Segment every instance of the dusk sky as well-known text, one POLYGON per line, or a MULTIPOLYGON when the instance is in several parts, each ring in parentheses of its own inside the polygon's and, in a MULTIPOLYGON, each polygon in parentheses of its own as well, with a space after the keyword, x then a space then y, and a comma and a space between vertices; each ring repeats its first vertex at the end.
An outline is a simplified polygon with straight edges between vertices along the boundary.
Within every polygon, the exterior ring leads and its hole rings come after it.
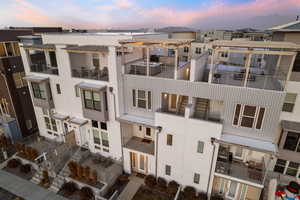
POLYGON ((300 0, 186 0, 182 1, 166 0, 0 0, 1 5, 0 10, 0 27, 7 26, 62 26, 66 28, 135 28, 144 27, 183 26, 198 28, 237 28, 253 26, 260 27, 258 28, 287 22, 295 19, 296 15, 300 15, 300 0))

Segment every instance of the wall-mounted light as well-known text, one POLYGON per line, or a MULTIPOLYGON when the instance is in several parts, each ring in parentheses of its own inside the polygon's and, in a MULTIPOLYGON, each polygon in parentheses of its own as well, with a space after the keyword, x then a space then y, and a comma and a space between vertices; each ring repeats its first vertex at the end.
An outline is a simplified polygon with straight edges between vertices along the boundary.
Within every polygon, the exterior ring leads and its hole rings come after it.
POLYGON ((168 95, 165 93, 164 96, 164 98, 167 98, 168 95))

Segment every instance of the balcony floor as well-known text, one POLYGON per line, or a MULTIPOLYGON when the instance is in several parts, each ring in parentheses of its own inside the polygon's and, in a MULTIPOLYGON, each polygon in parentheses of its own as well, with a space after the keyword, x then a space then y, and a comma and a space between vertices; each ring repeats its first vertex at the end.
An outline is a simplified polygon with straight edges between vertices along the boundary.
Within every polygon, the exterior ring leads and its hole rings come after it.
POLYGON ((149 154, 154 155, 154 142, 152 141, 147 142, 146 140, 142 138, 136 137, 133 136, 127 143, 125 146, 125 148, 131 149, 137 151, 149 154))

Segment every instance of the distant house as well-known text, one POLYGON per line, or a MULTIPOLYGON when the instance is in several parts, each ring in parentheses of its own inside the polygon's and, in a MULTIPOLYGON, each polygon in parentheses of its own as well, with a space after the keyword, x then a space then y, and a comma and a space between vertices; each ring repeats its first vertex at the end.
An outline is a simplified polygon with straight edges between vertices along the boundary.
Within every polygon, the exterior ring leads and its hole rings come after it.
POLYGON ((196 39, 196 31, 193 29, 185 27, 163 27, 165 28, 156 29, 155 32, 163 33, 167 33, 169 38, 178 39, 196 39))

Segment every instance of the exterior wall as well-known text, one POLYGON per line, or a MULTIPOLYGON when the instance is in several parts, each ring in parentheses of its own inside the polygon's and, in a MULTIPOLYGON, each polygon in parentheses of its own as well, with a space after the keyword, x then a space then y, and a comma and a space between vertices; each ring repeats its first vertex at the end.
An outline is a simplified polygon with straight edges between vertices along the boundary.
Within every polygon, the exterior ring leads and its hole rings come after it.
POLYGON ((297 121, 300 122, 300 82, 290 81, 288 81, 286 87, 286 92, 289 93, 296 93, 297 95, 296 101, 293 110, 293 112, 282 112, 281 115, 281 120, 297 121))
POLYGON ((158 136, 158 150, 157 154, 158 164, 158 177, 163 177, 169 181, 174 180, 184 185, 189 185, 194 187, 199 191, 207 191, 210 180, 211 171, 209 169, 213 168, 212 161, 214 156, 216 156, 218 149, 211 144, 211 137, 219 138, 221 136, 222 126, 221 124, 203 121, 202 120, 190 119, 174 115, 160 113, 156 112, 155 115, 155 125, 163 127, 158 136), (198 141, 204 142, 204 153, 197 153, 197 147, 198 141), (172 146, 167 146, 167 134, 173 134, 173 142, 172 146), (171 165, 171 176, 165 175, 165 165, 171 165), (200 183, 196 184, 193 182, 194 178, 194 173, 200 174, 200 183))
POLYGON ((203 82, 195 82, 176 80, 166 79, 151 77, 146 77, 124 74, 124 102, 125 108, 123 112, 137 116, 149 118, 154 118, 154 112, 161 107, 161 94, 165 92, 172 94, 178 94, 188 96, 191 98, 196 97, 224 101, 224 111, 223 132, 267 141, 276 142, 277 136, 273 133, 278 131, 279 125, 279 120, 285 94, 284 92, 270 91, 248 88, 235 87, 215 84, 211 84, 203 82), (256 130, 248 128, 244 128, 234 127, 232 124, 236 103, 266 107, 266 111, 263 123, 262 130, 256 130), (132 102, 132 89, 144 89, 152 92, 152 107, 151 111, 145 111, 147 110, 133 107, 132 102))

